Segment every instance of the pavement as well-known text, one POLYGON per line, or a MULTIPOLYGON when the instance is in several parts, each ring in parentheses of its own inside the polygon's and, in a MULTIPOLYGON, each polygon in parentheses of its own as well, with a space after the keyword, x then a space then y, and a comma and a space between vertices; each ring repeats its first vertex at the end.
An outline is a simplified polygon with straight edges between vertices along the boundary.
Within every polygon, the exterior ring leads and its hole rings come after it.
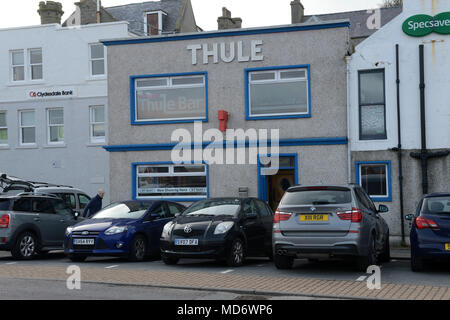
MULTIPOLYGON (((182 267, 164 270, 105 268, 92 267, 80 264, 82 285, 103 284, 125 286, 172 289, 237 293, 243 295, 274 296, 301 296, 310 298, 355 299, 378 299, 427 300, 450 300, 450 286, 428 285, 413 285, 394 283, 383 283, 380 289, 369 290, 366 281, 330 280, 317 279, 305 277, 288 277, 273 275, 258 275, 223 273, 210 273, 191 271, 184 271, 182 267)), ((5 265, 0 267, 0 279, 22 279, 67 281, 67 266, 41 266, 37 268, 30 265, 5 265)))
POLYGON ((401 260, 401 259, 406 260, 407 258, 407 260, 411 259, 410 247, 396 247, 395 248, 391 248, 391 255, 392 259, 396 259, 401 260))

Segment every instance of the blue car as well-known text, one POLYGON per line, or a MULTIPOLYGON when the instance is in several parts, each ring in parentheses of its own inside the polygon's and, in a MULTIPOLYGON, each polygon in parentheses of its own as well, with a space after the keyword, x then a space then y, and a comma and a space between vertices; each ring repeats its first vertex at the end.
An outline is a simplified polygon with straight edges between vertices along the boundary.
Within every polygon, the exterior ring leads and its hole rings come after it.
POLYGON ((410 237, 411 247, 411 269, 415 272, 424 270, 424 262, 431 260, 450 260, 450 193, 435 193, 423 197, 419 203, 415 214, 407 215, 406 219, 412 221, 410 237))
POLYGON ((164 225, 170 221, 184 210, 184 206, 173 202, 159 201, 126 201, 113 203, 104 208, 92 217, 66 229, 64 245, 65 254, 74 262, 84 261, 89 256, 111 256, 126 257, 131 261, 142 261, 147 255, 160 253, 160 238, 164 225))

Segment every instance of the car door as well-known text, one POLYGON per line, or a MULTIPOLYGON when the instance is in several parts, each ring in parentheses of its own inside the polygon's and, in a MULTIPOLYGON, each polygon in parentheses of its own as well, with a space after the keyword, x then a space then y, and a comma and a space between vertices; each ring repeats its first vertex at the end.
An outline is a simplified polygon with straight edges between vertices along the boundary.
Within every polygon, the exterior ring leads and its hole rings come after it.
POLYGON ((265 232, 264 226, 262 222, 255 203, 253 199, 245 199, 242 204, 242 226, 247 239, 247 250, 249 255, 261 253, 264 249, 264 244, 265 232))
POLYGON ((84 209, 87 205, 91 199, 90 197, 84 194, 79 193, 78 195, 77 193, 77 201, 78 199, 77 207, 74 211, 78 212, 80 217, 82 216, 84 209))
POLYGON ((35 227, 39 230, 40 228, 40 222, 39 215, 33 212, 32 207, 32 199, 28 197, 24 197, 26 198, 21 198, 16 200, 13 205, 12 211, 14 212, 14 219, 17 226, 27 225, 31 225, 35 227))
POLYGON ((56 200, 51 200, 55 211, 55 215, 57 216, 55 227, 55 241, 62 245, 64 240, 65 235, 65 231, 67 227, 72 226, 78 222, 74 219, 73 210, 67 205, 65 201, 54 199, 56 200))
POLYGON ((149 240, 148 247, 150 251, 156 252, 160 250, 160 239, 164 225, 172 219, 171 215, 165 202, 160 202, 155 204, 145 218, 143 223, 145 224, 145 231, 149 240), (157 215, 160 217, 155 219, 151 215, 157 215))
POLYGON ((376 246, 377 250, 382 250, 384 244, 385 232, 385 227, 383 224, 383 220, 377 211, 377 209, 368 195, 361 187, 357 189, 358 192, 364 207, 368 215, 367 217, 369 218, 376 231, 376 246))
POLYGON ((269 206, 264 202, 260 200, 255 200, 261 219, 263 227, 264 227, 264 242, 265 252, 269 254, 272 250, 272 244, 273 222, 273 212, 269 206))
POLYGON ((56 213, 50 198, 33 198, 32 201, 32 212, 38 215, 38 223, 43 245, 50 246, 58 246, 58 241, 57 241, 61 223, 59 217, 56 213))

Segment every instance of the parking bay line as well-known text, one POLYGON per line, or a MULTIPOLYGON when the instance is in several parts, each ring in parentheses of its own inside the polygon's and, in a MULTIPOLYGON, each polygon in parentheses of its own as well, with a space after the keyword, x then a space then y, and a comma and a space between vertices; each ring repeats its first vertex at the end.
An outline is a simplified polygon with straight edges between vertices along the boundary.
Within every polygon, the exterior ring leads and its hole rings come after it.
POLYGON ((105 269, 110 269, 115 268, 120 266, 118 265, 113 265, 111 266, 105 267, 105 269))
POLYGON ((230 273, 234 271, 233 269, 228 269, 230 270, 226 270, 219 273, 225 274, 230 273))
POLYGON ((16 262, 8 262, 10 263, 5 263, 5 265, 13 265, 18 263, 16 262))

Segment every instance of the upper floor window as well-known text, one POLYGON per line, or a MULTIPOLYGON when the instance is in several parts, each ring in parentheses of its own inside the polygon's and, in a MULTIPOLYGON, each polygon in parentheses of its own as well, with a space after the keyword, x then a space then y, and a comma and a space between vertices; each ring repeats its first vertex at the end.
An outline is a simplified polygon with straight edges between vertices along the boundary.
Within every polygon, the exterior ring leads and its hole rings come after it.
POLYGON ((155 76, 147 77, 136 77, 131 92, 135 94, 135 100, 132 104, 132 118, 133 124, 151 124, 165 122, 191 122, 197 120, 207 121, 207 103, 206 74, 202 73, 196 73, 192 74, 168 76, 162 77, 155 76))
POLYGON ((90 44, 89 47, 90 70, 90 75, 93 76, 98 76, 105 75, 105 48, 103 44, 90 44))
POLYGON ((34 48, 36 49, 20 50, 15 50, 11 51, 11 69, 12 81, 37 80, 43 79, 43 63, 42 48, 34 48))
POLYGON ((7 145, 8 143, 8 132, 7 125, 6 112, 2 111, 0 111, 0 145, 7 145))
POLYGON ((144 15, 144 26, 145 30, 144 30, 146 35, 158 35, 162 33, 163 29, 163 22, 167 15, 165 12, 161 11, 156 11, 152 12, 146 12, 144 15))
POLYGON ((102 104, 101 106, 90 106, 90 143, 101 143, 105 142, 105 108, 102 104))
POLYGON ((276 69, 252 69, 246 70, 247 92, 247 106, 246 115, 249 120, 256 119, 279 118, 306 117, 310 117, 309 92, 309 73, 307 67, 297 68, 291 67, 276 69))
POLYGON ((20 143, 22 145, 35 144, 36 142, 36 138, 35 115, 35 111, 33 110, 28 110, 26 111, 19 111, 19 125, 20 129, 19 133, 20 143))
POLYGON ((47 109, 48 131, 48 144, 56 144, 64 142, 64 112, 62 108, 56 109, 47 109))
POLYGON ((359 132, 360 140, 372 140, 387 139, 386 126, 385 99, 385 73, 384 69, 377 69, 375 70, 359 71, 359 132))

